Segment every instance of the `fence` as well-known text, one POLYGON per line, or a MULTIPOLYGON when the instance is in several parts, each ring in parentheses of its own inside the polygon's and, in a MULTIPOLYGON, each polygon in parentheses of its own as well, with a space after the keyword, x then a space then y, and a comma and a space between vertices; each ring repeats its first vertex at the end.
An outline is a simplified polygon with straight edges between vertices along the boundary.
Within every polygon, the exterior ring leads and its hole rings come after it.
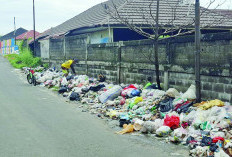
MULTIPOLYGON (((43 59, 45 62, 49 62, 58 66, 65 60, 72 58, 78 58, 80 61, 76 69, 80 74, 86 74, 95 78, 100 73, 106 74, 107 79, 119 83, 145 83, 147 76, 153 76, 153 80, 155 80, 154 51, 154 45, 153 41, 147 40, 100 44, 86 44, 88 40, 87 36, 83 35, 81 36, 75 36, 58 39, 52 39, 48 40, 49 44, 49 53, 48 57, 43 59)), ((218 98, 225 101, 232 101, 232 33, 221 33, 219 34, 211 34, 203 35, 202 37, 201 50, 201 65, 202 95, 204 99, 213 99, 218 98)), ((180 37, 161 41, 159 45, 159 54, 160 74, 161 82, 164 82, 164 74, 168 79, 168 87, 172 87, 184 92, 189 86, 195 82, 194 73, 194 53, 195 49, 194 42, 194 36, 189 36, 185 37, 180 37)))

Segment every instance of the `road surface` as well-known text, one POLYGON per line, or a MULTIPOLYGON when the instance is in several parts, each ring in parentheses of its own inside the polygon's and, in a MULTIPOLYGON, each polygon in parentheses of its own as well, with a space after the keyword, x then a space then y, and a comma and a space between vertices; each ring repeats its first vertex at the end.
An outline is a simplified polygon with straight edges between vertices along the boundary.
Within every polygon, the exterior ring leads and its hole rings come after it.
POLYGON ((15 69, 14 69, 9 65, 8 61, 0 56, 0 156, 3 157, 143 157, 153 156, 157 157, 178 156, 185 156, 189 153, 186 149, 182 149, 183 146, 177 146, 158 141, 152 137, 147 138, 145 137, 135 137, 132 135, 119 135, 115 134, 115 130, 111 129, 104 121, 88 113, 82 112, 76 105, 65 102, 64 99, 45 88, 32 86, 26 83, 26 76, 24 80, 21 80, 15 69))

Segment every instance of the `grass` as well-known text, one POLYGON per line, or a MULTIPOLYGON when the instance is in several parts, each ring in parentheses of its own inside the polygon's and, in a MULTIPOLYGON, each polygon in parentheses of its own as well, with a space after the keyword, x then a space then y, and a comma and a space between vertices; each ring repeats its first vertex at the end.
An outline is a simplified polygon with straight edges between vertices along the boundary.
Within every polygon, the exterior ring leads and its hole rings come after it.
POLYGON ((41 59, 38 57, 33 57, 33 56, 31 52, 28 48, 23 48, 21 44, 20 47, 20 54, 10 54, 3 56, 6 58, 7 58, 13 67, 20 69, 24 67, 31 67, 33 68, 38 66, 41 65, 41 59))

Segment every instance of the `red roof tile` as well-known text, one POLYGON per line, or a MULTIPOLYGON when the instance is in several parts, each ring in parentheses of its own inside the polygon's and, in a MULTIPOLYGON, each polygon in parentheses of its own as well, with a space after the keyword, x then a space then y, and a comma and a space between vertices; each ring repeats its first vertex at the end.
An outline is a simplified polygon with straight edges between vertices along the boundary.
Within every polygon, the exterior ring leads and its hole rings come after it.
MULTIPOLYGON (((27 32, 26 32, 16 37, 16 40, 23 40, 24 39, 33 38, 34 34, 34 31, 32 30, 27 32)), ((35 36, 37 36, 41 33, 35 31, 35 36)))

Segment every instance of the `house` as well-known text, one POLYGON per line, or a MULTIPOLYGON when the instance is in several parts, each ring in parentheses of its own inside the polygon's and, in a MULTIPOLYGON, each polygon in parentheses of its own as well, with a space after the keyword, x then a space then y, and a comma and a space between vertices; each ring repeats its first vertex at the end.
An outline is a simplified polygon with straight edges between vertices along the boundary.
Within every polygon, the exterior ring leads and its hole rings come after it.
MULTIPOLYGON (((49 47, 49 39, 59 37, 65 39, 74 36, 85 36, 85 42, 88 44, 92 44, 116 42, 121 41, 136 40, 147 39, 145 37, 128 28, 127 22, 138 28, 150 33, 153 31, 151 27, 153 24, 156 11, 156 2, 149 0, 108 0, 106 2, 96 5, 89 9, 74 17, 55 27, 50 29, 39 36, 37 42, 44 43, 40 46, 41 52, 49 50, 42 50, 49 47)), ((164 0, 165 1, 160 1, 160 7, 159 24, 163 32, 170 32, 171 29, 176 29, 175 33, 179 31, 194 30, 194 17, 195 19, 194 5, 187 4, 179 0, 169 0, 168 2, 164 0)), ((201 7, 201 32, 204 33, 223 32, 232 30, 232 19, 217 12, 201 7)), ((165 33, 168 35, 171 33, 165 33)))
POLYGON ((17 46, 15 38, 20 35, 26 32, 27 32, 27 30, 23 28, 18 28, 18 29, 0 37, 0 53, 3 54, 9 54, 14 53, 18 51, 18 44, 17 46))
POLYGON ((224 9, 216 9, 214 10, 220 14, 225 15, 231 17, 232 17, 232 10, 224 9))
MULTIPOLYGON (((21 45, 22 41, 26 41, 24 43, 25 45, 23 46, 28 46, 30 42, 34 37, 34 30, 29 30, 31 31, 28 31, 16 37, 16 45, 19 45, 17 46, 21 45)), ((35 32, 35 39, 38 35, 39 36, 40 33, 36 31, 35 32)))
MULTIPOLYGON (((20 41, 19 42, 23 40, 27 40, 27 42, 28 42, 34 38, 34 30, 29 30, 31 31, 28 31, 16 37, 16 41, 20 41)), ((37 37, 40 33, 36 31, 35 32, 35 37, 37 37)))

